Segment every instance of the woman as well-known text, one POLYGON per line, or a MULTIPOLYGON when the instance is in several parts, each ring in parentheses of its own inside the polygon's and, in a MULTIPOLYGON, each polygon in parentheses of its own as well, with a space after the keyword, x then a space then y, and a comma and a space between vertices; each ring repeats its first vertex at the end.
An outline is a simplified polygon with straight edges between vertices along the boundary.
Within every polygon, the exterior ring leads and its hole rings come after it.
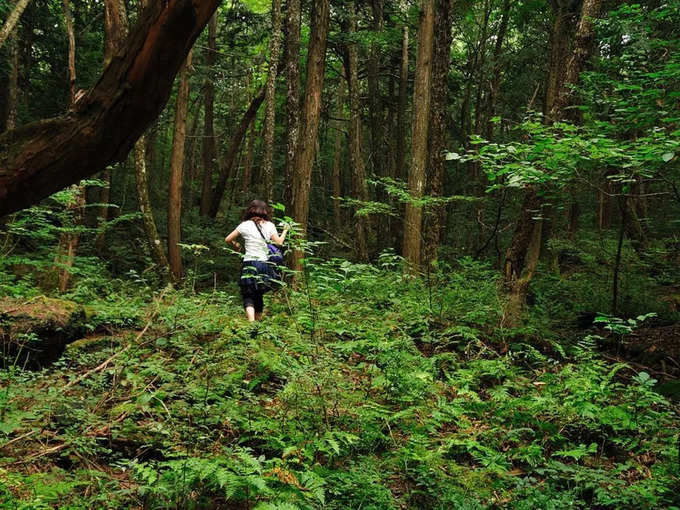
POLYGON ((225 238, 226 242, 232 244, 238 251, 242 246, 235 240, 239 235, 243 238, 245 246, 245 254, 243 258, 243 267, 239 283, 246 315, 249 321, 261 320, 263 309, 263 294, 271 288, 269 282, 280 278, 272 264, 268 262, 269 252, 267 244, 270 240, 282 246, 290 227, 285 227, 281 236, 279 236, 275 226, 271 221, 267 204, 261 200, 253 200, 245 210, 242 216, 242 222, 225 238))

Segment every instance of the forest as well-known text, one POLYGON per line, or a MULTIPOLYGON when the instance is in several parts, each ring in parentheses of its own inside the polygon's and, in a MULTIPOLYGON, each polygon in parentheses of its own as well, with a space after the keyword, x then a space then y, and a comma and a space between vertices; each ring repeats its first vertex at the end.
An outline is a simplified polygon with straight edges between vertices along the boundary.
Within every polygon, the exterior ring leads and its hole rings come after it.
POLYGON ((227 509, 242 510, 385 509, 679 509, 680 500, 680 0, 0 0, 0 509, 227 509))

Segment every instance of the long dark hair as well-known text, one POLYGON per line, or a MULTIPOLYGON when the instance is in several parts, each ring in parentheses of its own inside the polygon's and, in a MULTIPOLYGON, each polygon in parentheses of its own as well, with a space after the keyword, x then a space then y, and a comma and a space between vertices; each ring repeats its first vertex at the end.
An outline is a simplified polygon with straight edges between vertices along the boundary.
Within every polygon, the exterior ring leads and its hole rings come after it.
POLYGON ((271 221, 269 209, 268 205, 264 201, 260 200, 253 200, 246 208, 243 213, 241 217, 242 221, 254 220, 259 222, 260 221, 271 221))

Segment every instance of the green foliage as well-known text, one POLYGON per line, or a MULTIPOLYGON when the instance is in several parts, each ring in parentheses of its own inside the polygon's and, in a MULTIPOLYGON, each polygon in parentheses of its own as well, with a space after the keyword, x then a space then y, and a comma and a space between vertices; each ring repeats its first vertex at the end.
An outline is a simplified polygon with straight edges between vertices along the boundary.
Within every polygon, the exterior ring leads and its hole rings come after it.
POLYGON ((654 390, 656 381, 644 372, 631 377, 626 364, 608 364, 597 354, 598 343, 588 338, 562 351, 559 362, 523 341, 505 351, 495 271, 483 263, 463 258, 454 268, 442 264, 424 280, 403 275, 401 258, 386 251, 377 265, 355 264, 338 258, 324 263, 308 257, 305 286, 269 297, 268 318, 253 331, 240 317, 240 306, 230 293, 219 291, 196 294, 188 289, 151 294, 146 283, 119 282, 108 299, 90 299, 92 329, 106 333, 97 342, 68 349, 62 359, 45 372, 31 373, 14 368, 0 373, 1 443, 14 442, 5 449, 0 480, 0 501, 6 506, 47 508, 57 503, 74 508, 144 505, 148 508, 197 508, 244 505, 259 509, 370 508, 563 508, 565 504, 580 508, 658 507, 673 504, 676 419, 670 404, 654 390), (13 462, 24 458, 31 470, 15 469, 13 462), (128 329, 151 322, 144 335, 128 329), (111 362, 99 370, 92 370, 113 356, 111 362))

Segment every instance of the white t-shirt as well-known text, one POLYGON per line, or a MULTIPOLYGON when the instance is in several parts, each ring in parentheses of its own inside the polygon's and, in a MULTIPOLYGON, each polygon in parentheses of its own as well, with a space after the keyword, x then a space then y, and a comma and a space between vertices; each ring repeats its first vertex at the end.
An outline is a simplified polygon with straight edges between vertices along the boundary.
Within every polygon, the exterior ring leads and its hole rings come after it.
POLYGON ((266 221, 258 224, 262 234, 260 234, 253 220, 247 220, 238 225, 236 229, 242 237, 244 241, 245 249, 244 261, 267 261, 269 253, 266 243, 262 235, 268 242, 273 234, 279 236, 275 226, 272 222, 266 221))

